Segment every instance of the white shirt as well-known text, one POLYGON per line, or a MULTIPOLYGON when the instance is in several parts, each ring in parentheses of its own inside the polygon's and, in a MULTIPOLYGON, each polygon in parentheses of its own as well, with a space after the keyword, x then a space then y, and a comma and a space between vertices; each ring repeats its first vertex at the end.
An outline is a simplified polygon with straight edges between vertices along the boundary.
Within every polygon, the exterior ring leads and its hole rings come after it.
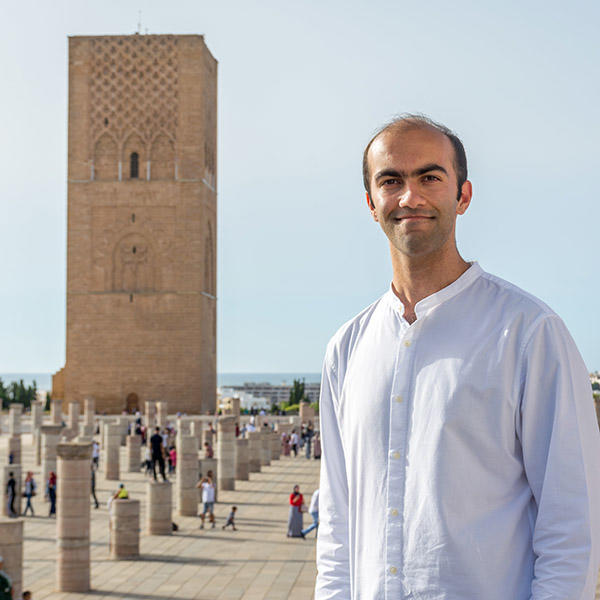
POLYGON ((318 512, 319 508, 319 489, 318 489, 313 492, 311 499, 309 507, 309 513, 311 513, 318 512))
POLYGON ((572 600, 593 599, 599 564, 600 444, 588 373, 574 343, 561 320, 544 303, 473 264, 456 282, 415 304, 417 319, 411 326, 403 317, 404 307, 391 290, 340 329, 329 343, 324 363, 320 405, 322 448, 320 519, 317 548, 318 575, 314 600, 572 600))
POLYGON ((291 440, 290 440, 292 445, 297 445, 299 441, 299 437, 297 433, 296 434, 295 432, 291 434, 291 440))
POLYGON ((210 503, 215 501, 215 491, 214 484, 209 483, 205 482, 201 484, 202 494, 202 503, 210 503))

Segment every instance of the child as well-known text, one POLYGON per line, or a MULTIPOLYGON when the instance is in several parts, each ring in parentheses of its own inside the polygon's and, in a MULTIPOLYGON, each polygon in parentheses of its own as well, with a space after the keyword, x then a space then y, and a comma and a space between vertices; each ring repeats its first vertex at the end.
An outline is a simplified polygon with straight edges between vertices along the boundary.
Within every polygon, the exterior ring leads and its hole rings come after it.
POLYGON ((233 506, 230 513, 228 518, 226 524, 222 526, 223 531, 228 525, 231 525, 233 530, 237 531, 234 520, 236 511, 237 511, 237 507, 233 506))

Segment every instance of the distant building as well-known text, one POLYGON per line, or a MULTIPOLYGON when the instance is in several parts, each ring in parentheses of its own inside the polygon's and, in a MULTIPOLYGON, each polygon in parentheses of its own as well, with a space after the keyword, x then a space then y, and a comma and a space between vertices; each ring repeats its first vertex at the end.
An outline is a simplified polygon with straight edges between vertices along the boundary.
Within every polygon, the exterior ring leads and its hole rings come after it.
MULTIPOLYGON (((241 385, 227 386, 228 390, 250 394, 255 397, 265 398, 272 403, 278 403, 289 400, 289 396, 292 385, 283 384, 275 385, 268 383, 256 383, 248 382, 241 385)), ((305 383, 305 393, 311 402, 318 402, 320 394, 320 383, 305 383)))
POLYGON ((94 396, 97 411, 118 412, 143 408, 144 400, 166 400, 172 412, 203 413, 216 407, 216 214, 217 63, 199 35, 72 36, 69 40, 68 181, 66 364, 53 378, 52 397, 67 403, 94 396))

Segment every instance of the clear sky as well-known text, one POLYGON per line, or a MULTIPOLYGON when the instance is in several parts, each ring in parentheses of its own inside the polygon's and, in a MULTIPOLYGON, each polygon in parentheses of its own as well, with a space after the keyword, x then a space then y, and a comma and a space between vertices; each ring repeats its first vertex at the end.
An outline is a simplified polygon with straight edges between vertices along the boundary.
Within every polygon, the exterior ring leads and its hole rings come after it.
POLYGON ((465 141, 474 191, 473 203, 458 225, 459 250, 467 259, 539 296, 565 319, 590 370, 600 369, 598 256, 600 145, 600 3, 593 1, 382 1, 216 1, 41 1, 0 2, 1 143, 0 148, 2 285, 0 295, 0 372, 55 371, 63 365, 65 355, 67 35, 134 34, 141 8, 143 33, 201 33, 219 63, 218 371, 319 371, 326 342, 338 327, 385 291, 392 277, 386 240, 367 212, 361 180, 361 154, 373 130, 398 112, 422 112, 454 129, 465 141))

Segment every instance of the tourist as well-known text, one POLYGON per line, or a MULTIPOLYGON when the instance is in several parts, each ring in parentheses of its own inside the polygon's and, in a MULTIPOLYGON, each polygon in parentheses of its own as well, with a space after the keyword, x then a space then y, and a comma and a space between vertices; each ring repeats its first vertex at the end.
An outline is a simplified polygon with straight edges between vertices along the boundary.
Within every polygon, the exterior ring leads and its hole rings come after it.
POLYGON ((145 474, 148 475, 152 472, 152 454, 151 450, 149 446, 145 446, 144 455, 144 460, 141 466, 145 468, 145 474))
POLYGON ((107 507, 109 511, 111 510, 112 502, 118 499, 129 499, 129 495, 123 483, 120 483, 116 491, 113 496, 108 499, 107 503, 107 507))
POLYGON ((8 464, 14 464, 14 453, 12 451, 9 453, 8 460, 8 464))
POLYGON ((212 459, 214 456, 214 451, 211 445, 207 440, 205 443, 204 441, 204 458, 207 459, 212 459))
POLYGON ((10 600, 13 598, 13 594, 12 581, 10 577, 4 570, 4 561, 2 556, 0 556, 0 600, 10 600))
POLYGON ((315 432, 315 434, 313 444, 314 447, 313 452, 314 459, 320 459, 321 457, 321 445, 320 434, 319 432, 315 432))
MULTIPOLYGON (((211 528, 215 527, 214 507, 215 499, 215 486, 211 476, 206 476, 201 479, 197 486, 197 488, 201 489, 201 499, 203 506, 203 511, 200 515, 201 521, 200 529, 204 529, 205 518, 207 513, 211 524, 211 528)), ((212 475, 212 471, 208 472, 212 475)))
POLYGON ((293 452, 295 457, 297 456, 298 450, 299 437, 294 428, 292 431, 290 442, 291 444, 291 448, 293 452))
POLYGON ((95 509, 99 509, 99 503, 96 496, 96 467, 93 461, 92 460, 91 467, 91 494, 95 504, 95 509))
POLYGON ((156 463, 158 462, 160 473, 164 481, 167 481, 165 470, 165 462, 164 457, 165 449, 163 444, 163 440, 160 434, 160 427, 155 427, 155 433, 151 436, 150 441, 152 457, 152 468, 154 480, 157 481, 156 468, 156 463))
POLYGON ((32 599, 32 595, 31 591, 24 591, 22 595, 22 600, 30 600, 32 599))
POLYGON ((30 510, 32 516, 35 516, 32 504, 31 503, 31 499, 36 493, 36 484, 33 476, 33 472, 29 471, 28 470, 26 478, 25 483, 24 495, 26 499, 26 505, 23 513, 23 517, 27 515, 27 511, 30 510))
POLYGON ((56 514, 56 493, 57 479, 56 475, 54 471, 50 471, 48 479, 46 486, 46 495, 50 502, 49 517, 56 514))
POLYGON ((306 451, 305 455, 307 459, 311 459, 311 443, 314 433, 313 427, 311 422, 310 421, 306 429, 305 437, 306 451))
POLYGON ((99 464, 100 450, 98 442, 95 440, 93 440, 92 445, 92 461, 96 468, 98 468, 99 464))
POLYGON ((304 504, 303 497, 299 490, 299 486, 295 484, 293 491, 290 495, 289 500, 290 507, 289 512, 287 531, 287 537, 302 537, 303 521, 303 510, 304 504))
POLYGON ((5 493, 7 497, 7 512, 9 517, 16 517, 17 515, 15 511, 14 504, 15 499, 16 495, 16 481, 14 477, 14 473, 11 471, 9 474, 9 478, 6 487, 5 493))
MULTIPOLYGON (((600 559, 600 439, 588 371, 562 320, 541 301, 460 256, 456 243, 456 220, 468 209, 472 195, 463 143, 448 129, 419 115, 398 118, 374 135, 364 152, 363 170, 367 204, 373 219, 383 228, 391 255, 393 280, 386 294, 339 329, 328 345, 324 360, 320 402, 322 453, 315 600, 373 598, 449 598, 499 600, 594 598, 600 559)), ((518 200, 524 193, 495 177, 504 192, 504 208, 517 221, 526 216, 518 200)), ((562 224, 559 245, 574 266, 581 260, 570 244, 568 226, 562 224)), ((588 214, 565 204, 565 215, 577 211, 579 233, 588 214)), ((532 166, 527 168, 538 183, 548 177, 532 166)), ((514 146, 526 137, 515 129, 514 146)))
POLYGON ((169 450, 169 473, 172 473, 176 471, 177 459, 177 455, 176 446, 172 445, 169 450))
POLYGON ((235 526, 235 515, 237 510, 237 506, 232 506, 232 507, 226 522, 222 527, 223 531, 224 530, 230 525, 231 525, 233 530, 237 532, 237 528, 235 526))
POLYGON ((301 534, 303 538, 311 531, 318 528, 319 520, 318 507, 319 489, 316 489, 312 494, 310 503, 309 508, 309 512, 313 519, 313 523, 309 526, 302 530, 301 534))
POLYGON ((289 435, 285 432, 281 433, 281 438, 282 452, 284 456, 289 456, 290 454, 290 439, 289 435))

